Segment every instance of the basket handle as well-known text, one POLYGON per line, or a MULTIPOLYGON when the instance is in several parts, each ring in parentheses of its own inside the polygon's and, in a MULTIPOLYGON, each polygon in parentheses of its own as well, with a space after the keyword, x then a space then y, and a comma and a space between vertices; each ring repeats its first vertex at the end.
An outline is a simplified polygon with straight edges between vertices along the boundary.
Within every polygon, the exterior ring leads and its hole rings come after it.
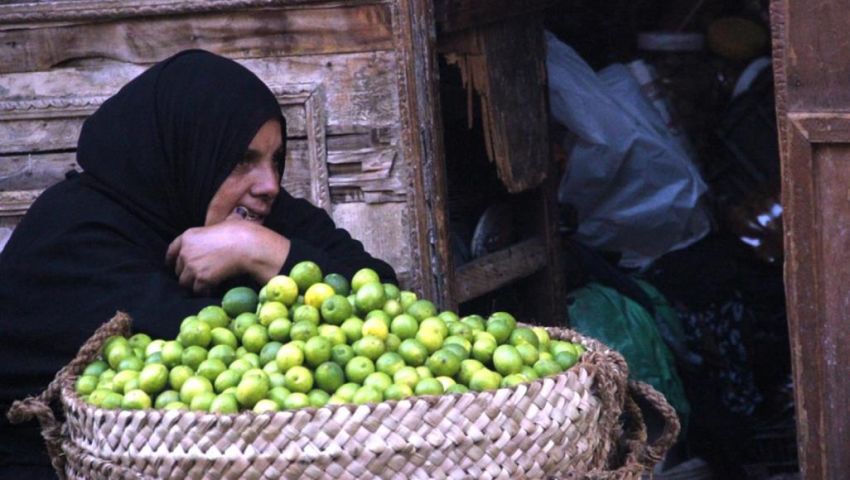
POLYGON ((668 450, 675 442, 680 429, 678 417, 665 398, 650 385, 639 381, 628 381, 629 393, 625 398, 623 405, 624 412, 628 413, 623 430, 623 436, 621 445, 623 464, 614 470, 595 470, 587 473, 587 477, 596 480, 606 480, 639 479, 643 473, 653 468, 655 464, 665 456, 668 450), (652 405, 664 418, 665 424, 662 434, 651 444, 646 444, 648 440, 646 426, 640 409, 635 398, 642 398, 652 405))
POLYGON ((59 400, 62 387, 69 379, 80 372, 89 363, 97 357, 104 342, 113 335, 119 335, 126 336, 130 331, 131 319, 126 313, 118 311, 112 319, 98 328, 92 336, 82 346, 73 360, 58 371, 54 378, 43 392, 37 395, 13 402, 7 414, 9 421, 14 424, 22 423, 36 418, 41 426, 41 433, 44 438, 51 463, 60 478, 65 478, 64 471, 65 459, 62 450, 62 422, 58 421, 51 405, 59 400))
POLYGON ((652 443, 646 445, 640 462, 648 467, 652 467, 664 457, 669 449, 677 440, 681 427, 680 421, 676 412, 663 395, 647 383, 636 381, 629 381, 629 388, 630 397, 644 399, 657 411, 659 412, 664 420, 664 428, 660 436, 652 443))

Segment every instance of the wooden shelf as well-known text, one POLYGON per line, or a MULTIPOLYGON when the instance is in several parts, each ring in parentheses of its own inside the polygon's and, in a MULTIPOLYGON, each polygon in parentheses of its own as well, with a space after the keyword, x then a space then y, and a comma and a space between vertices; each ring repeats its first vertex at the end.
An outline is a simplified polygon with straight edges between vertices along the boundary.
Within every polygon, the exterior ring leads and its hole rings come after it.
POLYGON ((545 243, 542 237, 538 236, 521 242, 507 248, 479 258, 461 266, 455 270, 453 289, 455 301, 461 303, 498 289, 516 280, 530 275, 546 267, 548 260, 545 243))

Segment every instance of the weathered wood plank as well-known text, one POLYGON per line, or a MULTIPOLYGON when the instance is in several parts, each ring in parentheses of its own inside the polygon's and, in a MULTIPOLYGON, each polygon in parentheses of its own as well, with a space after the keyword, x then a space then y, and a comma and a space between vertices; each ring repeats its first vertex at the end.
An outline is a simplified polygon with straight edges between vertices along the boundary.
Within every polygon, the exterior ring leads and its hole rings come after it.
POLYGON ((495 252, 474 260, 457 268, 454 273, 452 290, 455 301, 462 303, 507 285, 514 281, 528 276, 538 271, 546 265, 548 261, 545 241, 540 236, 518 243, 506 249, 495 252))
MULTIPOLYGON (((547 173, 548 153, 548 109, 546 101, 546 77, 542 22, 538 17, 524 17, 513 21, 494 24, 480 28, 468 41, 479 46, 482 53, 447 53, 447 60, 460 68, 465 88, 474 90, 480 97, 481 113, 488 157, 496 164, 498 175, 510 193, 518 193, 540 185, 547 173)), ((475 49, 463 49, 468 52, 475 49)), ((471 109, 472 96, 469 100, 471 109)))
POLYGON ((74 152, 67 153, 0 156, 0 192, 16 190, 24 190, 43 189, 63 179, 66 172, 72 169, 78 169, 74 152))
POLYGON ((792 359, 800 468, 804 479, 844 479, 850 469, 850 413, 846 407, 850 402, 850 377, 845 359, 850 357, 850 333, 846 327, 850 303, 845 283, 850 279, 850 231, 846 230, 850 222, 850 168, 850 131, 846 127, 846 113, 850 107, 850 33, 844 24, 850 1, 826 1, 774 0, 771 4, 775 88, 782 173, 783 224, 785 231, 785 276, 787 311, 792 359))
POLYGON ((558 0, 435 0, 435 7, 438 32, 451 32, 480 26, 501 21, 508 23, 512 22, 511 18, 532 13, 539 12, 556 4, 558 0))
POLYGON ((152 63, 185 49, 202 48, 233 58, 247 58, 360 52, 392 49, 392 27, 387 5, 367 5, 334 8, 274 9, 255 9, 202 15, 168 16, 126 19, 103 22, 44 26, 0 31, 0 73, 35 71, 51 68, 70 60, 93 58, 108 58, 130 63, 152 63))
POLYGON ((198 14, 256 8, 301 8, 315 4, 330 8, 353 5, 378 3, 378 0, 337 0, 333 1, 323 0, 78 0, 59 2, 52 0, 6 0, 0 6, 0 25, 17 24, 95 20, 188 14, 198 14))
MULTIPOLYGON (((75 148, 84 118, 94 112, 100 104, 143 70, 143 66, 113 62, 101 62, 96 65, 58 69, 53 71, 0 75, 0 153, 22 153, 75 148)), ((243 63, 269 84, 285 92, 300 85, 310 89, 323 85, 326 133, 347 134, 361 131, 365 135, 389 135, 383 141, 390 143, 398 140, 398 95, 394 67, 396 62, 394 53, 379 52, 371 54, 321 55, 309 57, 247 60, 243 63)), ((306 116, 302 101, 288 104, 282 99, 284 116, 288 119, 287 134, 291 137, 307 137, 306 116)))
POLYGON ((415 268, 411 260, 413 246, 408 242, 407 221, 407 206, 402 203, 389 203, 368 205, 360 203, 333 204, 333 216, 338 226, 345 228, 355 238, 361 241, 367 251, 391 264, 395 267, 403 288, 411 288, 413 280, 417 275, 410 269, 415 268))
POLYGON ((446 200, 445 161, 441 135, 442 129, 439 90, 439 71, 436 54, 433 4, 431 0, 398 0, 394 23, 397 32, 399 87, 400 91, 398 100, 402 137, 399 142, 402 159, 409 159, 409 209, 402 218, 408 232, 410 244, 416 247, 412 249, 413 283, 417 288, 417 293, 438 303, 441 308, 454 308, 457 304, 451 300, 451 289, 448 274, 453 269, 448 239, 448 214, 446 200))

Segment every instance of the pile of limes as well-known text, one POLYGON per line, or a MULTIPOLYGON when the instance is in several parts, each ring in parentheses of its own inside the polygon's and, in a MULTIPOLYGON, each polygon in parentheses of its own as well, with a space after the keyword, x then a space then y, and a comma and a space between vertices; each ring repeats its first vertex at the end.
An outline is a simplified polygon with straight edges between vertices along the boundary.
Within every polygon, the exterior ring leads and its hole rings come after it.
POLYGON ((220 306, 209 306, 183 320, 176 340, 153 340, 145 333, 107 339, 99 359, 89 364, 76 383, 76 392, 89 403, 104 408, 140 409, 157 408, 232 413, 249 409, 260 412, 348 403, 359 404, 395 400, 415 395, 435 395, 509 387, 563 371, 575 364, 585 349, 580 345, 551 339, 545 329, 518 327, 513 315, 498 311, 485 319, 475 314, 461 318, 449 311, 437 312, 434 304, 392 284, 382 283, 374 270, 362 268, 350 281, 338 274, 323 276, 319 267, 310 261, 297 264, 288 275, 274 276, 259 293, 241 286, 227 292, 220 306))

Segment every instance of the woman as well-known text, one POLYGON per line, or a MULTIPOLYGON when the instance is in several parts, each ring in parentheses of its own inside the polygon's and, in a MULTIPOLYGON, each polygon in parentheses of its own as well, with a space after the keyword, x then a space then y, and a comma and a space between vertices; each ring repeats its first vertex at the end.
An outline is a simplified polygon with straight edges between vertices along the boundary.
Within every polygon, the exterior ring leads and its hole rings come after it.
POLYGON ((235 285, 260 286, 274 275, 287 272, 301 260, 313 260, 327 273, 336 272, 350 277, 358 268, 373 267, 385 281, 396 281, 392 267, 365 252, 362 244, 334 224, 325 212, 279 188, 285 157, 285 122, 273 93, 255 76, 237 63, 197 49, 177 54, 144 72, 106 102, 84 123, 76 155, 83 172, 50 188, 34 203, 0 255, 0 339, 0 412, 0 467, 18 466, 17 479, 26 474, 22 466, 48 464, 35 424, 11 427, 4 417, 10 401, 40 392, 99 325, 122 309, 132 315, 134 329, 155 337, 174 338, 181 320, 208 305, 220 304, 222 292, 235 285))

